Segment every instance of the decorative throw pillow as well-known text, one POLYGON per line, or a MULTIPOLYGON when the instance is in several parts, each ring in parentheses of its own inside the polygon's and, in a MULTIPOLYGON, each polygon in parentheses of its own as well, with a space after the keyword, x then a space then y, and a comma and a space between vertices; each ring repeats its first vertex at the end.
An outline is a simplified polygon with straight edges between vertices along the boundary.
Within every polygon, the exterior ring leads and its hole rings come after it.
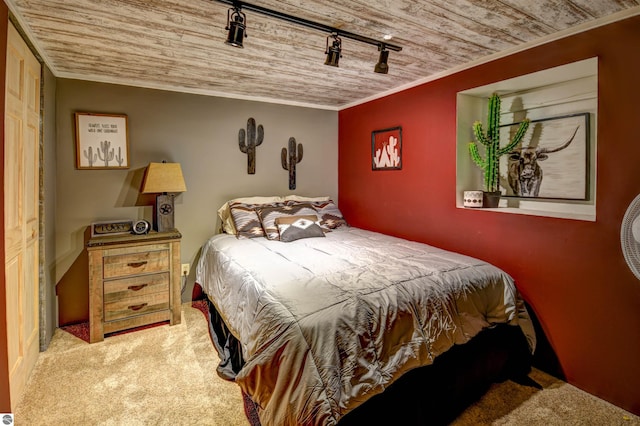
POLYGON ((320 237, 324 237, 324 233, 321 227, 317 223, 317 215, 302 215, 300 216, 280 216, 275 219, 275 223, 279 231, 280 241, 289 242, 305 238, 320 237))
POLYGON ((279 202, 282 203, 285 201, 284 197, 278 196, 254 196, 252 197, 245 197, 233 199, 226 202, 218 209, 218 215, 221 221, 222 229, 225 233, 237 235, 237 231, 235 228, 230 207, 233 204, 249 204, 257 206, 261 204, 271 204, 279 202))
POLYGON ((349 226, 337 206, 332 200, 321 202, 312 202, 311 205, 316 211, 320 219, 320 225, 323 229, 330 230, 338 228, 342 226, 349 226))
POLYGON ((239 238, 251 238, 264 237, 265 235, 257 210, 261 208, 271 208, 276 209, 285 204, 282 202, 275 202, 263 204, 250 204, 236 202, 238 203, 231 203, 229 207, 236 231, 236 236, 239 238))
POLYGON ((275 223, 276 218, 284 216, 317 215, 315 210, 309 203, 287 202, 283 205, 268 207, 261 207, 257 209, 257 213, 262 225, 266 237, 271 240, 278 240, 280 236, 277 225, 275 223))

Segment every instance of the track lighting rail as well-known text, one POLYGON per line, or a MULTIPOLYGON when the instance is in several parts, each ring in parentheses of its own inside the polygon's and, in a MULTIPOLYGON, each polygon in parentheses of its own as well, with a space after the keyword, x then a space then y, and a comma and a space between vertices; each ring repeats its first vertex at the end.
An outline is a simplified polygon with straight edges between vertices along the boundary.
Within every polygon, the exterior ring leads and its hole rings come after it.
POLYGON ((281 12, 273 10, 260 6, 247 3, 243 1, 229 0, 216 0, 214 1, 232 6, 232 7, 255 12, 271 17, 328 33, 337 35, 341 37, 350 39, 387 49, 398 52, 402 50, 402 47, 357 34, 327 25, 315 22, 281 12))

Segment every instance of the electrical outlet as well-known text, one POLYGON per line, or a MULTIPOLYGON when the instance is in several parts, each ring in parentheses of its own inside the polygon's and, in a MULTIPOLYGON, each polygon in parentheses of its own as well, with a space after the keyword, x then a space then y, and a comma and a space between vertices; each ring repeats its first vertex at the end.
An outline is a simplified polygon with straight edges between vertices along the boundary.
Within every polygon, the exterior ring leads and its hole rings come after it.
POLYGON ((181 265, 181 273, 183 276, 186 275, 188 276, 190 271, 190 264, 186 263, 181 265))

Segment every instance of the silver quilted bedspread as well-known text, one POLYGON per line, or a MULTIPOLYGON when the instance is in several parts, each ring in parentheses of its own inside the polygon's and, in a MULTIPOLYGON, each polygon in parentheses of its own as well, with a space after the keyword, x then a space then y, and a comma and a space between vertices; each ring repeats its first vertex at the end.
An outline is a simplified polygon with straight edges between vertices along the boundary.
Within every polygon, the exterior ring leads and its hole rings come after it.
POLYGON ((195 278, 213 302, 234 336, 241 342, 246 363, 235 380, 260 407, 259 413, 262 426, 311 424, 333 425, 345 414, 385 388, 407 370, 432 363, 434 358, 456 344, 463 344, 491 324, 506 323, 522 328, 533 351, 535 338, 531 322, 511 277, 501 270, 483 261, 430 246, 359 229, 346 227, 327 234, 325 238, 310 238, 287 243, 260 238, 240 239, 224 234, 214 236, 204 245, 195 278))

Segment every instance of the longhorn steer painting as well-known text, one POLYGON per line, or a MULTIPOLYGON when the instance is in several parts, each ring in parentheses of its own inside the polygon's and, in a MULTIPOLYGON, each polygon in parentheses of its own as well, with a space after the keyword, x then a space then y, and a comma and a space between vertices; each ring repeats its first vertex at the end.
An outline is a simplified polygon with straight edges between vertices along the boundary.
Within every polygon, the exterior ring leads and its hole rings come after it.
MULTIPOLYGON (((529 198, 542 198, 584 200, 588 198, 589 168, 589 112, 531 121, 529 133, 523 140, 522 146, 516 148, 506 155, 501 170, 507 170, 507 176, 501 176, 501 183, 506 191, 506 196, 529 198)), ((501 127, 501 140, 508 140, 508 135, 519 123, 501 127)))

